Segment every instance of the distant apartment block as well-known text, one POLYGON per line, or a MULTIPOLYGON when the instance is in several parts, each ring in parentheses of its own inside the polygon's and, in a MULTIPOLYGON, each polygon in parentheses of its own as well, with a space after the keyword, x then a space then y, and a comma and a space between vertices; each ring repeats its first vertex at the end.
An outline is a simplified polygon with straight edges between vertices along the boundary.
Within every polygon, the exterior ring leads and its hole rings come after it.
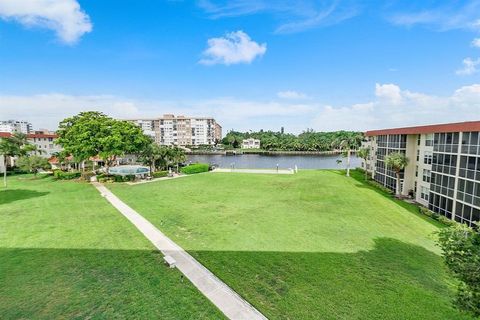
POLYGON ((171 114, 166 114, 159 118, 147 119, 141 119, 129 120, 141 127, 145 134, 150 136, 157 143, 161 145, 195 146, 198 145, 215 145, 222 137, 222 127, 213 118, 207 117, 195 117, 175 116, 171 114))
POLYGON ((242 149, 259 149, 260 147, 260 140, 252 138, 248 138, 250 139, 244 139, 242 142, 242 149))
MULTIPOLYGON (((63 150, 60 145, 56 144, 57 135, 53 132, 45 130, 41 131, 36 131, 33 133, 27 134, 27 141, 31 144, 35 145, 38 151, 37 154, 42 157, 49 158, 53 156, 54 154, 59 152, 63 150)), ((13 133, 7 132, 0 132, 0 138, 4 138, 8 137, 13 133)))
POLYGON ((56 144, 56 140, 58 136, 53 132, 46 130, 39 131, 35 131, 35 133, 27 134, 27 138, 30 143, 35 145, 39 151, 38 155, 47 158, 51 157, 57 153, 61 152, 64 149, 60 145, 56 144))
POLYGON ((431 210, 447 217, 470 225, 474 222, 480 220, 480 121, 454 123, 391 129, 367 131, 364 146, 370 148, 370 157, 363 165, 376 181, 388 188, 395 191, 396 185, 396 173, 384 164, 385 156, 392 152, 400 152, 405 154, 410 160, 408 165, 401 174, 401 191, 403 195, 413 194, 414 199, 431 210))
POLYGON ((32 126, 32 124, 26 121, 10 120, 6 120, 8 121, 0 121, 0 132, 6 132, 10 133, 19 132, 26 134, 30 133, 33 131, 32 126))

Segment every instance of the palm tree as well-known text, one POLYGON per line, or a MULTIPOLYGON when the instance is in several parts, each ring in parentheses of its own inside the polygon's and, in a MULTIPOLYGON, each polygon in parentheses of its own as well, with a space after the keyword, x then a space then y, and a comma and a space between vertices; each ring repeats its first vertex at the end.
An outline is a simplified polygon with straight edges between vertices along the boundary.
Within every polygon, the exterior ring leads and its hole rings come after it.
POLYGON ((5 138, 0 139, 0 152, 4 157, 4 164, 5 168, 4 173, 4 187, 7 188, 7 167, 8 163, 7 159, 12 157, 19 156, 27 155, 28 153, 36 150, 36 146, 30 144, 27 139, 26 135, 22 133, 16 132, 10 136, 5 138))
POLYGON ((172 147, 174 148, 170 149, 170 158, 174 165, 175 164, 176 166, 176 170, 178 174, 179 171, 179 163, 183 163, 186 161, 186 157, 185 152, 184 150, 178 147, 172 147))
POLYGON ((359 157, 363 159, 365 164, 365 180, 367 180, 367 174, 368 176, 367 170, 366 163, 367 165, 367 160, 370 154, 370 149, 368 148, 360 148, 357 153, 358 157, 359 157))
POLYGON ((346 170, 346 176, 349 177, 350 175, 350 164, 351 152, 351 148, 355 145, 355 141, 352 139, 346 138, 348 139, 344 139, 339 142, 334 140, 333 144, 338 146, 340 150, 344 151, 342 152, 343 156, 347 158, 346 170))
POLYGON ((408 164, 409 160, 405 155, 405 154, 398 152, 392 152, 385 157, 385 165, 391 168, 395 171, 397 179, 396 186, 396 197, 400 197, 401 193, 400 186, 400 175, 401 171, 405 169, 405 168, 408 164))

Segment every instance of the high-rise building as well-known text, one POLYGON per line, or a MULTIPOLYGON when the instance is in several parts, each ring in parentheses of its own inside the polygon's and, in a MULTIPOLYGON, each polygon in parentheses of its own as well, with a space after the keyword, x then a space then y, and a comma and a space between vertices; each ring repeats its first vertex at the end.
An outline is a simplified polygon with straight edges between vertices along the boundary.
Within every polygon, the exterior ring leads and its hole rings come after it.
POLYGON ((193 117, 177 116, 170 114, 166 114, 159 118, 145 119, 139 119, 129 120, 138 125, 142 128, 145 134, 151 136, 157 144, 164 145, 192 146, 203 145, 215 145, 222 137, 222 127, 213 118, 207 117, 193 117))
POLYGON ((411 194, 417 202, 427 207, 433 211, 454 220, 472 225, 472 223, 480 220, 480 121, 467 122, 367 131, 364 146, 370 148, 370 157, 363 165, 365 169, 371 173, 373 179, 384 186, 394 191, 396 187, 396 173, 384 163, 385 156, 393 152, 399 152, 404 154, 409 158, 409 163, 401 173, 400 194, 405 195, 411 194))
POLYGON ((6 132, 10 133, 19 132, 26 134, 28 134, 32 132, 33 131, 32 126, 32 124, 26 121, 10 120, 6 120, 8 121, 0 121, 0 132, 6 132))

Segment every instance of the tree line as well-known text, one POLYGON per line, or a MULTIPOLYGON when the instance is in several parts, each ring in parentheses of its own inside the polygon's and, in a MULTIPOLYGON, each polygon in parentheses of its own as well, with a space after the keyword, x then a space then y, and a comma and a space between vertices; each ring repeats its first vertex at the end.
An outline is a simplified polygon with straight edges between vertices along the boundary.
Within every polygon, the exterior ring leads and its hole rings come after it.
POLYGON ((260 140, 261 149, 272 151, 330 151, 342 149, 342 143, 348 142, 349 146, 353 149, 358 149, 361 145, 364 136, 362 132, 350 131, 318 132, 308 128, 307 130, 298 135, 287 133, 261 130, 254 132, 246 132, 232 131, 228 132, 222 140, 222 144, 228 148, 241 148, 243 140, 251 138, 260 140))

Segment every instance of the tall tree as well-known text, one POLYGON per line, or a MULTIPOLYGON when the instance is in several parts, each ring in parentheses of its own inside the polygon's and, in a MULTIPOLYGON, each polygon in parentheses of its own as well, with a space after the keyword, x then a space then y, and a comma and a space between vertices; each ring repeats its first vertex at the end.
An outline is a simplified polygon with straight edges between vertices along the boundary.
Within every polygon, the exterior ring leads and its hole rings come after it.
POLYGON ((350 167, 351 151, 352 149, 355 145, 355 141, 353 138, 349 137, 345 139, 344 139, 337 143, 338 147, 342 152, 343 156, 347 158, 346 169, 346 176, 349 177, 350 175, 350 167))
POLYGON ((161 169, 165 168, 168 163, 169 150, 170 148, 165 146, 161 146, 156 143, 152 141, 149 145, 144 148, 139 157, 139 160, 144 164, 149 166, 151 173, 155 172, 157 167, 161 168, 161 169))
POLYGON ((17 161, 17 166, 23 170, 34 174, 35 178, 40 169, 49 169, 50 165, 47 159, 40 156, 34 155, 30 155, 32 156, 24 156, 20 157, 17 161))
POLYGON ((22 133, 17 132, 8 137, 0 138, 0 152, 4 157, 4 164, 5 168, 4 173, 4 187, 7 188, 7 173, 8 159, 18 156, 23 156, 27 154, 36 150, 35 146, 29 143, 26 135, 22 133))
POLYGON ((184 163, 186 161, 186 157, 185 152, 183 149, 176 147, 172 147, 174 148, 171 148, 169 155, 170 160, 176 168, 177 174, 179 171, 179 165, 180 163, 184 163))
POLYGON ((367 166, 367 161, 369 157, 370 153, 370 149, 368 148, 360 148, 357 152, 357 156, 363 159, 365 164, 365 180, 367 180, 367 178, 368 174, 366 164, 367 166))
POLYGON ((400 197, 401 193, 400 186, 401 185, 400 180, 400 175, 401 171, 405 169, 409 162, 409 160, 406 156, 406 155, 400 152, 392 152, 385 157, 384 161, 386 166, 390 167, 396 174, 396 197, 400 197))
POLYGON ((142 129, 134 124, 126 121, 121 121, 113 119, 100 112, 91 111, 87 112, 83 112, 73 117, 64 119, 59 125, 58 136, 58 144, 62 146, 67 153, 72 155, 76 159, 83 161, 98 155, 102 158, 108 167, 114 163, 117 157, 126 154, 138 154, 151 143, 150 138, 144 135, 142 129))
POLYGON ((438 240, 439 244, 442 249, 445 262, 449 269, 460 282, 458 287, 456 303, 459 308, 471 313, 476 317, 480 317, 480 235, 479 231, 468 227, 463 224, 456 224, 455 226, 440 229, 438 240))

